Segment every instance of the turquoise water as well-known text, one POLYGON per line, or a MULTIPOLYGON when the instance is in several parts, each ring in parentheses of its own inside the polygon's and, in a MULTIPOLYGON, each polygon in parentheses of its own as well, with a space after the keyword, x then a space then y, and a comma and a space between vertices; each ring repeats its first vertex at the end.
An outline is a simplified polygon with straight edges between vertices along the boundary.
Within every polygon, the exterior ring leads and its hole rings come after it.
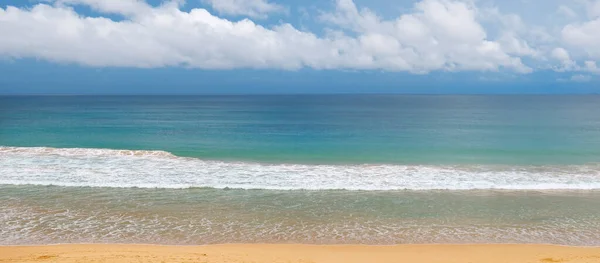
POLYGON ((0 244, 81 243, 133 243, 196 244, 246 242, 397 244, 402 243, 546 243, 576 245, 600 245, 600 135, 600 96, 438 96, 396 95, 316 95, 274 96, 0 96, 0 244))
POLYGON ((321 95, 273 96, 159 96, 150 97, 128 96, 57 96, 35 97, 0 97, 0 146, 45 146, 63 148, 94 148, 164 150, 179 156, 197 157, 205 159, 269 162, 337 164, 335 163, 432 164, 582 164, 600 161, 600 96, 438 96, 396 95, 321 95))

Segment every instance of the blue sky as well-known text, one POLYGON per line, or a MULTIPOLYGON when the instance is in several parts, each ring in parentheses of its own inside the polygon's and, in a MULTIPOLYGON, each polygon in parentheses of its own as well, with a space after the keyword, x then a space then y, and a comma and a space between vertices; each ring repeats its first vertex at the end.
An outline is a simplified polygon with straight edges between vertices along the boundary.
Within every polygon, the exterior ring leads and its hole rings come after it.
POLYGON ((61 0, 25 1, 9 0, 0 4, 0 94, 144 94, 302 93, 600 93, 600 0, 371 0, 306 0, 190 0, 186 1, 98 0, 61 0))

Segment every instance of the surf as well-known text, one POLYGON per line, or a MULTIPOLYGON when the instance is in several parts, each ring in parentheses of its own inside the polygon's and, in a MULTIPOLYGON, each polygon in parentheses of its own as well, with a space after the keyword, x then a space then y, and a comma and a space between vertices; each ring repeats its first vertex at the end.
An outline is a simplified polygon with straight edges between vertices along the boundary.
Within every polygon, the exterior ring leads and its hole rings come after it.
POLYGON ((287 163, 275 164, 206 160, 187 157, 179 157, 169 152, 163 151, 75 148, 27 147, 0 147, 0 184, 9 185, 49 185, 73 187, 152 188, 179 189, 192 188, 298 190, 351 190, 374 191, 401 190, 467 190, 490 189, 523 190, 589 190, 600 189, 600 164, 515 166, 503 165, 413 165, 379 164, 329 165, 319 164, 297 164, 287 163))

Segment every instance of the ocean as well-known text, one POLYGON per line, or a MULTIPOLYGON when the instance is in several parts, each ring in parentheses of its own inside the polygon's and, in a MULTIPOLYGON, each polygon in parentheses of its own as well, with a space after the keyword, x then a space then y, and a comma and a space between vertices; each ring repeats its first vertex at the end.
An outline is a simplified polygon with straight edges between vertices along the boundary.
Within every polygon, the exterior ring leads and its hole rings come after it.
POLYGON ((63 243, 140 243, 173 244, 257 243, 362 244, 445 243, 546 243, 570 245, 600 245, 600 96, 534 95, 231 95, 227 96, 0 96, 0 245, 63 243))

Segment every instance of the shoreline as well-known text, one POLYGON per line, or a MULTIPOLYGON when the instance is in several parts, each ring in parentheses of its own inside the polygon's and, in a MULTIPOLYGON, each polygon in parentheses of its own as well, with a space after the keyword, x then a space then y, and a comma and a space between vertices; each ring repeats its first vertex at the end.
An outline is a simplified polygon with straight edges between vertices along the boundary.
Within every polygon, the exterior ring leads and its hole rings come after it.
POLYGON ((117 263, 134 262, 150 262, 179 263, 186 262, 229 263, 243 262, 268 263, 272 262, 335 263, 381 262, 450 263, 482 262, 495 263, 563 262, 576 263, 600 263, 600 247, 569 246, 540 244, 423 244, 389 245, 321 245, 299 244, 228 244, 191 246, 136 244, 51 244, 53 245, 0 246, 0 262, 63 262, 67 263, 84 262, 113 262, 117 263))

